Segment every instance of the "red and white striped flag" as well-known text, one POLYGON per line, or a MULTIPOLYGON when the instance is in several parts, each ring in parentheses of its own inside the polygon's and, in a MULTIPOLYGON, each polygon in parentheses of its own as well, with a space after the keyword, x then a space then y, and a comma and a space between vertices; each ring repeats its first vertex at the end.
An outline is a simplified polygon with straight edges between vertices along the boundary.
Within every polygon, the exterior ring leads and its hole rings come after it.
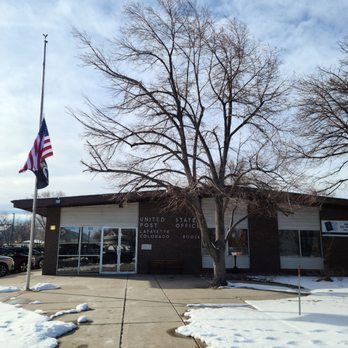
MULTIPOLYGON (((53 155, 51 143, 45 119, 43 119, 41 125, 39 132, 34 142, 34 145, 29 153, 28 158, 22 169, 19 170, 19 173, 29 170, 33 171, 36 176, 38 176, 38 173, 43 170, 43 163, 45 166, 45 171, 47 171, 47 167, 45 161, 45 159, 53 155)), ((47 173, 47 186, 48 184, 48 171, 47 173)))

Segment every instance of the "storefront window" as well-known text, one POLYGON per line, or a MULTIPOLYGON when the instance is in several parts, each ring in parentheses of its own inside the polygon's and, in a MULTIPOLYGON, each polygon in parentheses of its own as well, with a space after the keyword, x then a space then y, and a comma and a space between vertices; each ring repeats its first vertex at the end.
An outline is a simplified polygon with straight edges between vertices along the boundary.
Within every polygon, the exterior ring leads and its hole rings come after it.
POLYGON ((80 259, 80 263, 79 272, 82 273, 97 273, 99 272, 100 264, 100 256, 82 256, 81 254, 80 259))
POLYGON ((57 274, 77 274, 78 266, 78 256, 65 256, 61 257, 61 255, 58 259, 57 274))
MULTIPOLYGON (((232 252, 238 252, 240 256, 241 255, 248 255, 249 253, 248 236, 248 230, 246 229, 236 229, 231 232, 231 233, 228 239, 227 250, 228 248, 228 255, 232 255, 232 252)), ((212 242, 215 238, 215 229, 213 228, 209 228, 208 230, 210 239, 212 242)), ((202 246, 202 255, 209 255, 207 248, 203 245, 202 246)))
POLYGON ((298 230, 280 230, 279 233, 280 251, 280 255, 283 256, 298 256, 300 255, 298 230))
POLYGON ((248 241, 248 230, 246 229, 234 229, 230 234, 228 240, 228 254, 231 255, 236 252, 240 255, 247 255, 249 254, 248 241))
POLYGON ((302 230, 300 231, 301 243, 301 248, 302 256, 311 257, 321 257, 322 253, 321 251, 320 236, 320 232, 318 231, 311 231, 307 230, 307 231, 302 230))
POLYGON ((99 255, 100 253, 101 230, 101 228, 99 227, 87 226, 89 227, 83 227, 82 231, 81 240, 81 255, 99 255))
POLYGON ((79 246, 80 228, 78 227, 61 227, 60 231, 59 248, 59 255, 77 255, 79 251, 79 246))
POLYGON ((106 228, 93 226, 77 227, 72 226, 68 227, 61 227, 60 231, 58 260, 57 269, 57 274, 74 274, 108 272, 136 272, 136 228, 125 228, 121 229, 121 234, 119 234, 119 228, 115 227, 106 228))
POLYGON ((279 230, 280 254, 282 256, 292 256, 315 257, 322 257, 320 238, 320 231, 301 230, 301 231, 296 230, 279 230))

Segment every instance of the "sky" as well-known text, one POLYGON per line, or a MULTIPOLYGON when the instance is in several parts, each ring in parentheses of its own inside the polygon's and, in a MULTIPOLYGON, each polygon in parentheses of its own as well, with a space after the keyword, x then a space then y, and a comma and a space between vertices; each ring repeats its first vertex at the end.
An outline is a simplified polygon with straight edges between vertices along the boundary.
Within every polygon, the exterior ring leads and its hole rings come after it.
MULTIPOLYGON (((54 156, 47 159, 50 176, 50 184, 47 189, 52 192, 62 191, 68 196, 110 192, 114 190, 105 178, 84 172, 80 160, 88 159, 84 144, 85 140, 82 135, 82 127, 69 115, 68 108, 85 109, 84 96, 93 97, 94 101, 102 103, 107 95, 101 79, 95 72, 83 66, 79 58, 81 52, 72 34, 72 28, 87 32, 94 40, 102 45, 106 44, 104 39, 110 39, 117 34, 124 20, 122 9, 126 0, 15 0, 0 0, 0 157, 1 161, 0 174, 0 214, 21 212, 12 208, 11 200, 27 198, 32 197, 34 190, 34 175, 30 172, 19 174, 18 170, 23 166, 38 131, 40 102, 43 47, 43 34, 48 34, 44 112, 52 143, 54 156)), ((318 0, 314 1, 272 0, 197 0, 198 4, 206 4, 217 17, 229 16, 237 18, 247 24, 252 35, 257 39, 279 49, 283 63, 282 71, 289 76, 295 73, 300 76, 314 72, 317 66, 334 66, 340 57, 337 42, 347 34, 348 10, 348 0, 318 0)), ((155 3, 148 0, 144 3, 155 3)))

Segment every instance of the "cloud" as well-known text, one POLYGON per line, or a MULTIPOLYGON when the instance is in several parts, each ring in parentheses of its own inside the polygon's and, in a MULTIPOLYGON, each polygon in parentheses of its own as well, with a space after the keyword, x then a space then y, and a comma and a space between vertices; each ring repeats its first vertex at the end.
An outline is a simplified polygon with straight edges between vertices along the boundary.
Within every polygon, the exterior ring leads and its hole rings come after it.
MULTIPOLYGON (((1 160, 0 179, 0 213, 12 210, 10 200, 31 197, 33 189, 33 173, 18 174, 18 170, 24 163, 38 130, 40 101, 43 45, 43 32, 48 34, 46 83, 45 96, 45 114, 53 145, 55 155, 48 159, 51 182, 50 191, 63 191, 68 195, 108 192, 107 182, 100 177, 94 178, 89 174, 84 172, 79 160, 87 157, 81 136, 82 128, 67 112, 67 107, 84 108, 83 95, 89 96, 101 103, 106 99, 102 78, 93 71, 82 67, 78 57, 80 52, 76 42, 71 33, 73 27, 88 32, 100 45, 106 45, 103 38, 112 38, 118 31, 124 20, 122 8, 126 1, 100 0, 96 1, 82 0, 78 1, 68 0, 18 0, 0 2, 0 133, 0 156, 1 160)), ((291 73, 295 71, 299 74, 313 72, 316 65, 330 65, 335 63, 339 56, 336 43, 346 31, 348 1, 304 1, 276 0, 270 1, 220 0, 216 1, 200 0, 199 4, 207 4, 217 16, 234 16, 245 22, 249 27, 250 31, 257 39, 268 43, 281 49, 285 72, 291 73)))
POLYGON ((219 15, 225 15, 235 17, 247 24, 251 32, 257 39, 279 48, 282 52, 282 57, 287 71, 301 74, 311 72, 319 65, 331 65, 336 63, 339 55, 337 48, 337 41, 341 39, 347 31, 346 27, 348 8, 348 2, 339 0, 330 1, 322 0, 311 1, 271 0, 246 1, 241 0, 224 0, 219 2, 214 11, 219 15))

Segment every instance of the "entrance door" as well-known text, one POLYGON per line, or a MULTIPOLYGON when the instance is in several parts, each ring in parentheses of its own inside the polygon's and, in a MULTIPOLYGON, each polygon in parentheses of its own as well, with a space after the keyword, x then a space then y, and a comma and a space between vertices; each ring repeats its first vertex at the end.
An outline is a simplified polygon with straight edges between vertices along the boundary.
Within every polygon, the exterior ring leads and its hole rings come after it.
POLYGON ((101 265, 101 273, 135 273, 136 269, 136 229, 132 228, 104 228, 102 236, 101 265))

